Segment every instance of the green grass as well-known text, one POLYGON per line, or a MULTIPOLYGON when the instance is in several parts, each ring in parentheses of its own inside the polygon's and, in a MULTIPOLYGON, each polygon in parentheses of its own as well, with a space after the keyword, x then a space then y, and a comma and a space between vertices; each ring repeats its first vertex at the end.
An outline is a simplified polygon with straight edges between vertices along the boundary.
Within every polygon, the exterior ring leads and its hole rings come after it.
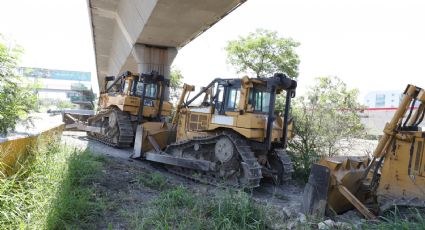
POLYGON ((150 203, 149 207, 144 208, 135 216, 132 224, 132 228, 137 229, 265 229, 270 224, 270 220, 266 214, 265 206, 256 205, 249 195, 242 191, 227 190, 212 196, 195 194, 186 188, 180 186, 173 189, 166 190, 150 203))
POLYGON ((100 211, 102 207, 102 200, 95 195, 92 184, 101 175, 101 171, 103 159, 92 155, 87 152, 78 151, 62 146, 57 142, 53 142, 45 145, 41 145, 37 150, 32 151, 23 159, 19 161, 19 170, 12 176, 0 178, 0 225, 2 229, 57 229, 82 228, 90 226, 90 222, 100 211))
POLYGON ((425 229, 425 213, 417 209, 411 209, 406 212, 402 214, 396 209, 391 211, 386 215, 382 217, 380 217, 381 221, 379 222, 369 222, 363 225, 362 224, 362 229, 369 230, 416 230, 425 229))
POLYGON ((100 195, 96 193, 95 188, 93 185, 101 176, 102 163, 105 158, 98 156, 94 156, 86 152, 79 154, 73 154, 68 161, 68 173, 64 178, 48 217, 48 225, 49 229, 55 229, 89 227, 105 207, 104 201, 100 195))
POLYGON ((161 191, 167 189, 171 187, 165 177, 159 173, 155 172, 156 173, 144 173, 138 176, 137 180, 138 178, 139 183, 141 183, 145 186, 153 189, 161 191))
MULTIPOLYGON (((144 202, 137 207, 138 211, 123 209, 116 203, 121 201, 110 200, 110 193, 99 194, 102 190, 97 187, 98 183, 106 179, 103 171, 106 165, 106 158, 92 155, 88 152, 68 148, 57 143, 53 142, 29 153, 26 158, 19 160, 19 170, 12 176, 0 178, 0 229, 93 229, 99 226, 99 221, 108 219, 105 210, 110 210, 115 203, 118 212, 124 212, 125 223, 130 223, 130 229, 261 229, 282 228, 287 224, 279 215, 278 210, 256 203, 251 196, 243 191, 229 189, 220 191, 214 194, 198 194, 182 186, 175 187, 171 186, 165 177, 158 173, 147 173, 139 176, 138 181, 144 186, 157 190, 158 194, 154 196, 153 200, 144 202)), ((389 229, 425 229, 425 215, 423 211, 413 210, 411 215, 404 218, 395 210, 384 217, 378 222, 367 222, 358 227, 362 229, 380 230, 389 229)), ((308 220, 303 224, 299 223, 294 226, 298 229, 317 229, 317 223, 322 220, 308 220)), ((115 228, 107 221, 102 225, 109 229, 115 228)), ((288 199, 284 196, 277 196, 278 199, 288 199)))

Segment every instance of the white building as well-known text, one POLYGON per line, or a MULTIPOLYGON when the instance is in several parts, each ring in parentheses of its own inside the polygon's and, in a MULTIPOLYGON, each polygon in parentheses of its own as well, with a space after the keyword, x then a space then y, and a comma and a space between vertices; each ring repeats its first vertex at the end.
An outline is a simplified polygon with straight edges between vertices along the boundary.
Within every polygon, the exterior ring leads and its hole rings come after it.
MULTIPOLYGON (((365 126, 367 133, 373 135, 382 135, 382 133, 386 123, 390 121, 398 108, 402 98, 404 97, 401 91, 374 91, 369 93, 365 97, 364 104, 367 108, 360 112, 362 122, 365 126)), ((417 102, 413 110, 416 111, 417 107, 420 104, 417 102)), ((422 122, 421 127, 423 127, 425 122, 422 122)))
POLYGON ((397 108, 399 105, 400 101, 402 97, 402 92, 400 91, 372 91, 374 92, 369 92, 365 97, 364 101, 364 105, 369 108, 397 108))
POLYGON ((82 91, 92 91, 91 80, 91 73, 89 72, 71 71, 46 69, 38 68, 20 67, 18 70, 19 74, 31 81, 38 84, 41 88, 37 90, 39 98, 48 98, 53 99, 74 101, 77 100, 82 100, 83 95, 82 91))

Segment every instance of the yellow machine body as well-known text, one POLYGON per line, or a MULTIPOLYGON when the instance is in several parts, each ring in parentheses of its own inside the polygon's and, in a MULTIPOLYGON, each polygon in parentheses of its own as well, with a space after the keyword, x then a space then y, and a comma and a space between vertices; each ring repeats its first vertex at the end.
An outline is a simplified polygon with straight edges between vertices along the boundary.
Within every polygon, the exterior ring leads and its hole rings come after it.
POLYGON ((229 184, 233 186, 252 187, 259 187, 261 178, 269 178, 279 184, 290 179, 293 171, 292 163, 285 149, 287 139, 292 136, 292 124, 289 118, 289 111, 291 99, 295 96, 296 82, 283 74, 276 74, 272 77, 259 79, 247 77, 224 79, 218 78, 213 80, 208 86, 203 88, 194 96, 189 99, 189 93, 194 91, 194 86, 185 84, 179 99, 170 129, 160 125, 144 123, 137 127, 133 156, 135 158, 140 157, 150 161, 158 162, 179 167, 171 169, 177 174, 214 184, 229 184), (275 99, 282 91, 286 92, 286 105, 283 117, 275 112, 275 99), (203 178, 198 178, 193 176, 200 173, 203 178), (161 132, 155 132, 160 128, 161 132), (169 135, 165 135, 168 131, 169 135))
POLYGON ((363 201, 366 199, 365 194, 360 194, 361 192, 360 188, 362 181, 362 176, 365 171, 369 161, 368 157, 334 157, 330 158, 321 159, 318 163, 320 165, 326 166, 330 171, 331 178, 330 179, 328 197, 328 202, 329 208, 338 213, 344 212, 353 208, 353 206, 350 201, 345 198, 343 194, 339 191, 338 186, 340 184, 344 185, 348 190, 352 191, 356 191, 355 194, 358 199, 363 201))
POLYGON ((148 130, 158 129, 156 135, 160 136, 160 134, 163 130, 161 123, 166 120, 166 117, 171 115, 172 105, 167 98, 166 92, 169 87, 169 80, 155 72, 148 74, 141 74, 135 75, 128 71, 117 77, 106 77, 105 85, 102 93, 99 99, 99 106, 97 114, 88 118, 86 123, 76 122, 67 126, 71 128, 75 127, 79 130, 87 131, 90 137, 112 146, 120 148, 132 146, 138 140, 133 138, 139 125, 146 122, 158 123, 158 125, 152 124, 147 124, 148 130))
MULTIPOLYGON (((99 104, 100 108, 107 108, 111 106, 114 106, 118 108, 122 111, 130 113, 132 115, 136 116, 140 113, 141 97, 133 95, 133 86, 136 80, 137 76, 131 75, 124 78, 124 84, 122 92, 105 93, 101 94, 99 100, 99 104)), ((149 85, 155 90, 151 90, 146 97, 144 104, 143 111, 143 117, 148 118, 153 118, 158 116, 158 112, 160 108, 160 96, 163 92, 166 86, 161 82, 156 82, 157 85, 151 84, 149 85)), ((160 116, 171 116, 172 104, 167 101, 163 101, 161 112, 160 116)))
POLYGON ((400 104, 391 121, 387 123, 384 129, 384 134, 380 139, 373 155, 373 159, 348 157, 328 158, 321 159, 318 163, 313 165, 309 180, 305 188, 303 208, 305 213, 314 214, 328 208, 339 214, 355 207, 368 219, 376 218, 374 213, 382 212, 393 206, 425 207, 425 133, 420 126, 425 116, 425 91, 421 88, 408 84, 400 104), (370 210, 366 205, 378 207, 370 210), (416 108, 416 112, 412 111, 416 108))
POLYGON ((424 159, 425 132, 406 132, 396 135, 393 145, 394 151, 390 151, 385 158, 381 171, 381 176, 379 185, 377 189, 376 194, 379 204, 385 206, 390 206, 394 203, 404 206, 423 206, 425 203, 425 159, 424 159))
MULTIPOLYGON (((192 111, 189 109, 184 109, 181 113, 178 125, 177 140, 180 141, 188 139, 192 139, 195 137, 209 135, 214 135, 213 131, 222 128, 227 128, 233 130, 247 138, 261 142, 266 138, 266 132, 267 116, 249 113, 241 115, 233 112, 228 112, 224 115, 217 115, 213 114, 209 111, 202 112, 198 112, 199 110, 192 111)), ((274 124, 272 138, 273 141, 279 141, 283 131, 282 118, 278 116, 274 124)))
MULTIPOLYGON (((132 115, 137 116, 139 112, 140 108, 140 97, 135 96, 123 95, 120 94, 116 95, 101 94, 99 100, 99 104, 101 108, 107 108, 111 106, 114 106, 118 108, 122 111, 130 113, 132 115)), ((152 100, 152 103, 144 106, 143 111, 143 117, 150 118, 157 116, 160 102, 157 98, 156 100, 152 100)), ((171 116, 172 105, 169 101, 164 101, 162 107, 161 116, 171 116)))
POLYGON ((156 148, 163 149, 167 146, 170 136, 171 131, 171 127, 165 122, 146 122, 141 125, 143 128, 143 136, 141 137, 143 145, 142 146, 142 151, 145 152, 152 150, 156 148), (152 138, 156 141, 152 143, 148 138, 152 138), (158 146, 153 146, 156 144, 158 146))
MULTIPOLYGON (((254 113, 254 105, 249 104, 249 96, 254 87, 260 85, 264 85, 266 82, 256 79, 251 79, 247 77, 243 77, 240 89, 240 94, 235 106, 234 111, 225 111, 224 114, 219 114, 213 106, 205 106, 189 107, 181 109, 178 120, 177 140, 180 141, 194 138, 194 137, 210 135, 215 135, 214 131, 216 130, 225 128, 233 130, 248 139, 260 142, 264 141, 267 135, 267 113, 254 113)), ((272 142, 279 142, 281 138, 284 127, 283 117, 277 116, 273 123, 272 136, 271 138, 272 142)), ((289 133, 292 133, 292 122, 288 127, 289 133)), ((209 96, 207 92, 205 99, 208 99, 209 96)))

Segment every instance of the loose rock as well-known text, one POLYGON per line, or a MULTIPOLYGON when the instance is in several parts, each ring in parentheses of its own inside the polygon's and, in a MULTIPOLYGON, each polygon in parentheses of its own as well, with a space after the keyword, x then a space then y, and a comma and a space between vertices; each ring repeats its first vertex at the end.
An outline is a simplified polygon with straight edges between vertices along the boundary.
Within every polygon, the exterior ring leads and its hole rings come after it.
POLYGON ((283 207, 282 209, 282 213, 288 218, 290 218, 292 216, 292 212, 286 207, 283 207))
POLYGON ((303 213, 299 213, 298 216, 298 221, 301 223, 306 223, 307 222, 307 218, 306 217, 303 213))
POLYGON ((333 221, 329 219, 327 220, 326 220, 322 222, 318 223, 318 229, 322 229, 322 230, 326 229, 330 229, 335 227, 336 225, 337 224, 333 221))

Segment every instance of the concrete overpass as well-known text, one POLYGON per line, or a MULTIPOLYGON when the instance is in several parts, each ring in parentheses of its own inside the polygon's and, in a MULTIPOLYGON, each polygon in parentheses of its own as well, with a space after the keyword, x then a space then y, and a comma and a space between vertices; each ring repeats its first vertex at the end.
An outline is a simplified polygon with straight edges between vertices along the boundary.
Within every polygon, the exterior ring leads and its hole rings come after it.
POLYGON ((87 0, 90 14, 92 31, 95 51, 97 71, 99 86, 101 90, 104 83, 104 77, 118 74, 127 70, 137 73, 148 73, 154 70, 169 78, 171 63, 177 54, 177 50, 182 47, 201 34, 247 0, 87 0))

